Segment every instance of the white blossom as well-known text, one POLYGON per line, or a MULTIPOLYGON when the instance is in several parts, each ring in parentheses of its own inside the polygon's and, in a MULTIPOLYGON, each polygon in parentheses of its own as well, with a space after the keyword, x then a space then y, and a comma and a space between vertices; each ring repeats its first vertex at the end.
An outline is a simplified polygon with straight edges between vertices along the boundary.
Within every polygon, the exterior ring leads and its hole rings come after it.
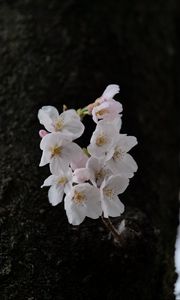
MULTIPOLYGON (((124 210, 124 205, 117 196, 123 193, 129 184, 129 180, 137 170, 137 164, 128 151, 137 144, 137 138, 119 133, 122 123, 121 116, 122 104, 112 98, 121 90, 117 84, 112 84, 107 86, 101 97, 97 99, 92 103, 76 112, 74 109, 67 110, 60 114, 56 108, 52 106, 44 106, 39 110, 38 115, 39 120, 46 130, 40 130, 39 134, 42 139, 40 143, 40 148, 42 151, 40 166, 49 165, 52 174, 44 181, 42 187, 49 186, 48 197, 50 203, 54 206, 60 203, 64 199, 64 205, 69 223, 74 225, 78 225, 87 217, 95 219, 103 215, 105 218, 120 216, 124 210), (97 124, 95 130, 92 135, 89 146, 83 149, 72 141, 80 137, 84 131, 84 127, 79 116, 83 117, 88 114, 92 114, 93 119, 97 124)), ((121 227, 124 228, 124 222, 121 227)))
POLYGON ((45 135, 42 139, 40 145, 40 147, 43 151, 42 157, 40 162, 40 166, 43 166, 49 163, 50 163, 50 168, 52 173, 58 173, 61 168, 66 168, 70 164, 72 159, 74 159, 75 160, 78 155, 79 151, 81 151, 81 148, 75 143, 68 140, 65 140, 60 133, 52 133, 45 135))
POLYGON ((115 126, 111 126, 103 120, 97 124, 96 128, 92 136, 90 141, 90 145, 87 147, 88 151, 91 155, 92 156, 101 159, 109 160, 112 157, 113 153, 113 146, 117 138, 118 134, 117 130, 113 127, 115 126))
POLYGON ((73 182, 78 183, 84 183, 86 181, 90 180, 91 176, 90 172, 88 168, 78 168, 74 170, 73 177, 73 182))
POLYGON ((106 180, 104 180, 102 184, 100 189, 101 193, 102 208, 103 214, 105 218, 110 217, 108 216, 115 217, 120 216, 124 211, 124 204, 119 200, 118 195, 124 192, 127 187, 129 183, 129 179, 124 177, 122 177, 119 175, 112 175, 106 180))
POLYGON ((104 119, 108 121, 109 119, 110 121, 112 120, 118 116, 121 111, 122 113, 122 106, 119 102, 114 100, 115 99, 110 99, 112 100, 105 101, 98 105, 93 108, 92 112, 92 116, 95 123, 97 123, 99 119, 104 119))
POLYGON ((51 175, 45 180, 43 185, 42 186, 42 187, 46 186, 50 186, 48 193, 49 202, 54 206, 62 202, 64 194, 70 192, 70 191, 72 187, 72 172, 70 168, 66 169, 60 169, 58 170, 58 174, 53 174, 51 175))
POLYGON ((84 126, 80 120, 80 118, 76 112, 75 110, 71 109, 65 111, 59 115, 58 111, 55 107, 51 106, 44 106, 39 110, 38 115, 39 120, 42 125, 50 132, 59 132, 66 136, 66 138, 73 140, 76 139, 81 136, 84 131, 84 126))
POLYGON ((118 85, 113 85, 115 84, 107 86, 107 87, 101 97, 97 99, 96 100, 90 107, 89 105, 89 109, 91 109, 92 113, 93 120, 97 123, 99 119, 104 119, 108 121, 109 120, 110 121, 117 117, 122 111, 122 104, 117 101, 113 99, 114 95, 115 95, 120 92, 118 91, 120 90, 118 85))
POLYGON ((120 92, 120 88, 119 85, 113 84, 109 85, 108 85, 104 91, 101 97, 102 97, 103 100, 109 100, 113 98, 116 94, 120 92))
POLYGON ((98 187, 100 187, 105 178, 110 177, 108 176, 112 175, 112 171, 107 167, 104 161, 93 157, 90 157, 87 162, 86 166, 86 170, 88 170, 89 178, 89 179, 92 183, 94 185, 98 187))
POLYGON ((79 150, 75 158, 74 159, 72 158, 71 162, 71 166, 72 170, 74 170, 80 168, 85 168, 87 160, 88 160, 88 156, 86 155, 82 149, 79 149, 79 150))
POLYGON ((84 183, 76 185, 71 189, 71 190, 66 196, 64 200, 66 213, 68 218, 69 223, 74 225, 78 225, 83 221, 86 216, 91 218, 93 219, 97 219, 102 214, 101 201, 100 193, 98 189, 88 183, 84 183))
POLYGON ((128 136, 124 134, 119 134, 119 136, 115 143, 113 147, 113 154, 111 158, 107 161, 107 166, 111 169, 113 173, 117 174, 121 173, 120 174, 129 177, 127 178, 131 178, 137 170, 137 165, 135 161, 132 156, 128 153, 127 152, 138 143, 136 138, 132 136, 128 136))

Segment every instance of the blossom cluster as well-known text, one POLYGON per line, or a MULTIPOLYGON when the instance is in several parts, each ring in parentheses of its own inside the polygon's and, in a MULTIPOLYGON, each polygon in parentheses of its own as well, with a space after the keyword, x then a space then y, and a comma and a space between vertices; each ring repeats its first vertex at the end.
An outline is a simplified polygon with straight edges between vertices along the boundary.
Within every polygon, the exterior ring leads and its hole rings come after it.
POLYGON ((129 180, 137 170, 137 165, 135 161, 129 153, 129 150, 137 144, 137 138, 120 133, 122 112, 122 105, 112 98, 119 92, 119 86, 111 83, 105 90, 101 97, 96 100, 83 109, 76 110, 72 109, 64 110, 60 115, 56 108, 52 106, 45 106, 40 109, 38 113, 40 124, 44 125, 45 130, 40 130, 39 134, 41 138, 40 147, 42 151, 40 166, 49 165, 51 174, 44 182, 43 186, 50 186, 48 193, 49 202, 54 206, 58 204, 64 200, 64 205, 69 223, 74 225, 78 225, 87 217, 94 219, 98 218, 102 216, 106 218, 120 216, 124 210, 124 205, 120 200, 118 195, 124 192, 129 184, 129 180), (81 120, 86 115, 91 115, 96 125, 87 149, 83 149, 74 141, 82 135, 85 129, 81 120))

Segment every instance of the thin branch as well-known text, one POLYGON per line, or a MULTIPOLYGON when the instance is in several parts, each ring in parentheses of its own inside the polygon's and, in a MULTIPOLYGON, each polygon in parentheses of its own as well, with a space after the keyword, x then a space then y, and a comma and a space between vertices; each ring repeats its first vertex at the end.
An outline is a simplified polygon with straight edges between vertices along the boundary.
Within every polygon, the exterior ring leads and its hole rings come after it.
POLYGON ((103 214, 101 217, 101 218, 103 222, 106 227, 111 232, 115 239, 119 241, 120 239, 120 235, 118 231, 114 226, 110 220, 109 218, 104 218, 103 214))

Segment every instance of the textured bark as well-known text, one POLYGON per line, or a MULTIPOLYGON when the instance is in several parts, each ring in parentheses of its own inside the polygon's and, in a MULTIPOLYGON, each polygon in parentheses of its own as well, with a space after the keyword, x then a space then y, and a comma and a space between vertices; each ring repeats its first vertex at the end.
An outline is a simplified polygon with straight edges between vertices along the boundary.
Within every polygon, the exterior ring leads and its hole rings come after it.
MULTIPOLYGON (((173 299, 173 288, 175 277, 173 256, 178 216, 178 143, 178 81, 176 64, 177 60, 177 47, 175 25, 177 12, 176 1, 127 1, 76 1, 16 0, 0 2, 0 153, 1 157, 0 164, 1 183, 0 188, 0 217, 1 239, 0 288, 2 300, 19 299, 17 300, 106 299, 136 300, 173 299), (52 208, 47 201, 47 190, 40 190, 40 185, 49 173, 48 168, 39 169, 38 165, 40 158, 37 112, 42 105, 54 105, 61 110, 63 102, 69 107, 84 106, 96 98, 110 82, 121 84, 121 93, 119 98, 124 108, 122 131, 138 137, 139 145, 132 152, 139 165, 139 171, 122 197, 127 209, 124 215, 127 227, 137 231, 139 235, 131 235, 128 230, 124 233, 125 243, 119 248, 112 241, 100 221, 87 220, 78 229, 69 225, 62 206, 52 208)), ((91 133, 92 124, 88 118, 84 121, 88 127, 86 134, 79 142, 86 146, 91 133)))

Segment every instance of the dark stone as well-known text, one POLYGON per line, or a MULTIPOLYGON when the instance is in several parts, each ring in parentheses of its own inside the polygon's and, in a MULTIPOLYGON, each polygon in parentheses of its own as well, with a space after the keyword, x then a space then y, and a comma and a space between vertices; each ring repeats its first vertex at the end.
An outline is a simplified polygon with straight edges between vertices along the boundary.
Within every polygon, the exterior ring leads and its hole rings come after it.
MULTIPOLYGON (((1 231, 0 262, 0 292, 2 300, 31 300, 97 299, 146 300, 173 300, 173 286, 176 278, 174 268, 174 247, 178 217, 178 117, 179 81, 178 54, 179 46, 176 32, 179 36, 177 0, 153 1, 82 1, 10 0, 0 2, 0 157, 1 182, 0 189, 0 225, 1 231), (70 109, 84 106, 99 96, 109 83, 117 83, 121 85, 121 94, 116 98, 122 102, 124 108, 122 132, 138 137, 139 145, 131 152, 139 164, 139 171, 131 181, 129 188, 121 197, 127 208, 124 217, 128 227, 142 234, 133 236, 126 231, 124 246, 120 247, 114 243, 100 221, 86 220, 78 229, 69 225, 62 206, 52 208, 47 201, 47 190, 41 190, 40 185, 49 173, 48 168, 39 169, 38 165, 41 154, 39 146, 37 111, 43 105, 55 105, 60 111, 64 102, 70 109)), ((81 145, 86 146, 92 131, 92 122, 86 117, 87 133, 80 141, 81 145)))

